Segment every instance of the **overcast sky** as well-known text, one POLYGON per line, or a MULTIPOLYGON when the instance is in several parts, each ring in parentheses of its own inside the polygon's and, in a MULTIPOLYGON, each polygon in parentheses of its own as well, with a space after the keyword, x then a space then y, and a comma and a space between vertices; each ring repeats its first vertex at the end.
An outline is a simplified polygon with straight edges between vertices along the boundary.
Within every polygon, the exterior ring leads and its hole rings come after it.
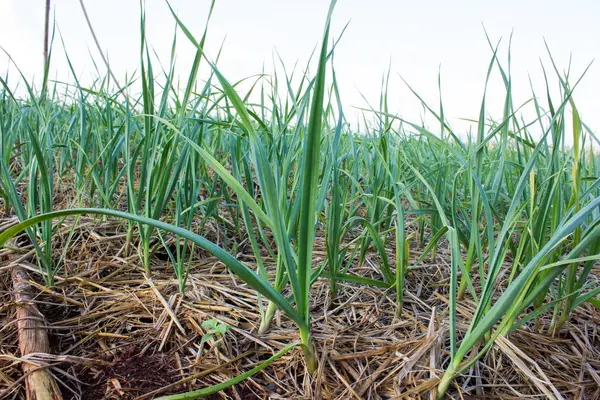
MULTIPOLYGON (((492 54, 485 37, 483 25, 494 42, 502 38, 499 57, 506 66, 508 40, 513 30, 512 67, 514 100, 517 105, 531 97, 529 76, 543 104, 545 96, 540 58, 551 75, 552 91, 559 88, 544 45, 545 38, 561 71, 567 68, 572 53, 571 77, 574 81, 594 58, 600 58, 600 0, 459 1, 338 0, 331 33, 337 37, 346 23, 351 22, 335 54, 335 66, 347 114, 352 114, 354 107, 366 107, 365 99, 377 106, 383 74, 391 63, 390 111, 419 123, 423 112, 419 102, 406 88, 400 75, 434 107, 438 104, 437 74, 441 69, 443 101, 451 126, 467 129, 459 118, 477 118, 488 65, 492 54)), ((214 58, 224 40, 224 51, 219 63, 220 69, 231 82, 272 68, 274 51, 278 52, 290 70, 297 61, 302 67, 320 39, 329 2, 325 0, 217 0, 209 31, 207 53, 214 58)), ((134 72, 139 66, 139 2, 135 0, 85 0, 94 29, 118 79, 124 81, 125 74, 134 72)), ((0 46, 9 53, 28 78, 41 76, 43 39, 44 0, 0 0, 0 46)), ((91 57, 102 67, 101 60, 83 16, 78 0, 53 0, 52 15, 56 17, 57 34, 55 39, 51 77, 73 83, 58 32, 62 34, 67 52, 81 81, 85 84, 97 77, 91 57)), ((146 0, 148 38, 164 66, 168 65, 175 24, 164 0, 146 0)), ((574 97, 583 118, 596 133, 600 130, 600 59, 592 65, 574 97)), ((184 22, 198 38, 202 35, 210 0, 170 0, 184 22)), ((178 36, 177 69, 185 81, 195 52, 181 32, 178 36)), ((500 75, 495 71, 488 96, 490 111, 496 118, 501 115, 504 96, 500 75)), ((4 53, 0 55, 0 74, 9 71, 9 81, 16 84, 16 71, 4 53)), ((207 77, 206 70, 202 70, 200 79, 207 77)))

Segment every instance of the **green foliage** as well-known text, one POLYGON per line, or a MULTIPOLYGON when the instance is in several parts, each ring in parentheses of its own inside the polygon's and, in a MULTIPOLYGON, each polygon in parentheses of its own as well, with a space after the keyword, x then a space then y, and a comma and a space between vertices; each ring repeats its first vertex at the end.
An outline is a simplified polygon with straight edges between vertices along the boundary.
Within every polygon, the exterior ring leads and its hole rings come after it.
POLYGON ((201 326, 208 332, 204 335, 201 340, 201 344, 205 343, 214 337, 221 338, 229 329, 233 328, 231 326, 216 319, 210 319, 202 322, 201 326))

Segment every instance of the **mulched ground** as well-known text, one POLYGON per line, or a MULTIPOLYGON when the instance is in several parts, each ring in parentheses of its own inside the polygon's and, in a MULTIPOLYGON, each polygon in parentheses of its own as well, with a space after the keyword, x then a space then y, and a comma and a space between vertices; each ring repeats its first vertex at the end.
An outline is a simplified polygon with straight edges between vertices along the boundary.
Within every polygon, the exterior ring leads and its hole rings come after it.
MULTIPOLYGON (((37 305, 47 320, 53 355, 45 358, 66 399, 149 399, 162 395, 188 391, 220 383, 252 368, 289 343, 300 339, 292 322, 277 312, 270 330, 262 336, 257 333, 260 322, 256 294, 228 272, 221 264, 207 254, 199 252, 192 266, 185 294, 180 294, 169 263, 160 257, 153 258, 152 281, 144 275, 137 255, 125 249, 124 227, 119 222, 80 218, 53 288, 47 289, 42 285, 29 248, 23 247, 20 253, 0 249, 0 259, 5 260, 0 267, 0 398, 24 399, 24 393, 10 277, 11 264, 18 263, 30 269, 38 294, 37 305), (216 319, 233 327, 221 337, 213 337, 202 345, 202 321, 216 319)), ((318 280, 311 291, 313 333, 320 357, 319 369, 313 377, 306 373, 301 350, 295 349, 250 379, 213 397, 237 399, 430 399, 448 360, 447 288, 449 265, 447 252, 442 248, 434 259, 414 266, 420 250, 415 244, 411 249, 412 270, 409 275, 402 316, 395 316, 395 292, 352 284, 340 284, 338 297, 331 299, 328 281, 318 280)), ((600 337, 598 331, 600 312, 587 304, 574 313, 570 323, 555 337, 535 332, 532 326, 526 326, 496 344, 487 355, 456 381, 449 393, 454 399, 475 399, 546 398, 540 385, 569 399, 600 399, 600 337)), ((377 277, 378 259, 371 253, 362 267, 351 269, 354 274, 377 277)), ((459 307, 459 333, 464 331, 475 306, 468 298, 459 307)), ((65 221, 55 244, 57 260, 61 256, 72 222, 65 221)), ((238 257, 249 264, 253 261, 249 247, 240 246, 238 257)), ((315 266, 324 256, 322 239, 316 239, 315 266)), ((213 240, 226 233, 214 226, 213 240)), ((539 329, 547 325, 549 320, 541 319, 539 329)))

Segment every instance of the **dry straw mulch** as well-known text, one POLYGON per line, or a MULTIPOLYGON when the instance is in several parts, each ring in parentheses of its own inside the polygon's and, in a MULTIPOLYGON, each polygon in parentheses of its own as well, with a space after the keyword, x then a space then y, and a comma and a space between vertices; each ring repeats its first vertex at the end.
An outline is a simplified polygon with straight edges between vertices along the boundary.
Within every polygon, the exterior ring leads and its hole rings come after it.
MULTIPOLYGON (((185 295, 180 295, 169 263, 164 254, 155 254, 151 281, 143 274, 137 254, 127 254, 122 223, 81 217, 66 252, 54 287, 45 289, 35 271, 31 249, 24 246, 19 253, 6 249, 0 250, 0 256, 4 261, 0 268, 0 398, 25 398, 10 270, 16 263, 32 271, 35 303, 46 318, 52 354, 27 358, 47 368, 56 379, 66 399, 148 399, 165 394, 187 391, 223 382, 253 367, 289 343, 299 339, 294 324, 278 312, 268 333, 258 336, 259 319, 256 294, 209 255, 199 252, 193 263, 185 295), (202 322, 213 318, 232 327, 221 337, 213 337, 202 345, 202 322)), ((402 316, 395 316, 394 292, 353 284, 340 284, 338 297, 331 299, 327 280, 317 280, 312 291, 313 332, 320 356, 320 368, 314 377, 306 373, 301 350, 294 350, 261 372, 213 398, 250 399, 392 399, 399 398, 430 399, 447 361, 448 337, 447 310, 448 254, 441 248, 435 260, 414 266, 419 248, 410 249, 413 267, 410 271, 402 316)), ((599 310, 587 305, 574 312, 570 325, 553 337, 525 327, 506 338, 501 338, 485 357, 457 380, 450 393, 454 398, 473 399, 545 398, 550 396, 579 399, 600 399, 600 363, 599 310)), ((468 298, 459 305, 459 330, 464 332, 475 305, 468 298)), ((54 244, 57 258, 61 258, 72 221, 66 221, 54 244)), ((363 266, 352 273, 376 277, 377 257, 370 254, 363 266)), ((323 242, 317 241, 315 264, 324 258, 323 242)), ((240 248, 239 258, 251 264, 250 248, 240 248)))

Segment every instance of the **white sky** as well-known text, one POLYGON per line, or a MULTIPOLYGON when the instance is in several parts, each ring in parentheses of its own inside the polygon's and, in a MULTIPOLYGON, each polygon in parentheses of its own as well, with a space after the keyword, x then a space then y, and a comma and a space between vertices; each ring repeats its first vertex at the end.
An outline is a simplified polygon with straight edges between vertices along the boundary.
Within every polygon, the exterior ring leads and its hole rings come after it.
MULTIPOLYGON (((349 20, 350 25, 336 51, 335 66, 347 114, 353 115, 352 106, 366 107, 360 92, 377 107, 382 75, 391 62, 390 111, 418 123, 423 113, 420 103, 408 90, 398 75, 403 77, 435 108, 438 103, 437 74, 441 67, 444 107, 451 124, 457 130, 468 128, 459 118, 477 118, 487 69, 491 55, 482 26, 485 26, 493 41, 503 38, 500 55, 505 67, 508 39, 513 28, 512 65, 514 101, 518 104, 530 98, 529 75, 542 104, 546 104, 540 57, 550 75, 553 92, 557 93, 558 85, 544 46, 545 37, 561 70, 567 69, 572 52, 572 81, 579 77, 589 62, 600 57, 600 0, 457 1, 338 0, 331 34, 336 37, 349 20)), ((329 0, 217 0, 207 42, 207 53, 214 58, 224 38, 226 45, 218 67, 231 82, 261 72, 264 63, 267 72, 272 70, 274 50, 278 51, 289 70, 297 60, 301 68, 320 40, 329 0)), ((139 0, 86 0, 85 4, 102 47, 108 54, 112 68, 120 81, 124 82, 125 72, 133 73, 139 66, 139 0)), ((12 57, 28 78, 41 76, 44 14, 44 0, 0 0, 0 44, 12 57)), ((78 76, 85 85, 97 76, 91 58, 102 68, 102 63, 84 19, 78 0, 53 0, 52 12, 78 76)), ((175 24, 164 0, 146 0, 148 39, 164 65, 168 65, 175 24)), ((600 60, 596 60, 573 96, 584 120, 597 134, 600 129, 600 60)), ((204 28, 210 0, 170 0, 187 26, 199 39, 204 28)), ((54 47, 51 77, 73 83, 57 31, 54 47)), ((177 64, 182 80, 186 79, 195 51, 179 31, 177 64)), ((497 119, 501 116, 504 94, 500 75, 495 71, 488 96, 490 111, 497 119)), ((16 84, 17 73, 4 54, 0 54, 0 74, 9 71, 9 83, 16 84)), ((206 70, 201 70, 200 79, 207 77, 206 70)))

